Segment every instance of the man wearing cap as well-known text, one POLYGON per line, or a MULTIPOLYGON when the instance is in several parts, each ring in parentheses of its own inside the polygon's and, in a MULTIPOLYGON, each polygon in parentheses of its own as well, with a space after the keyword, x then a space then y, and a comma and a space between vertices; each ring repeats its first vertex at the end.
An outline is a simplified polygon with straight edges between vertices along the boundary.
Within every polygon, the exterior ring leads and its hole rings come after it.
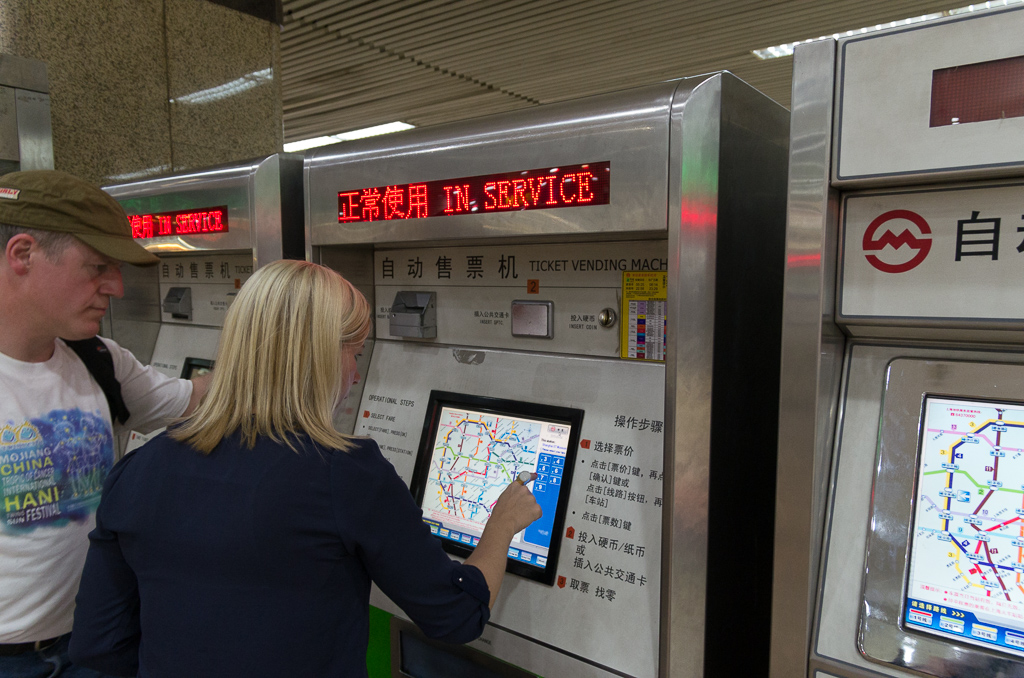
MULTIPOLYGON (((125 212, 114 199, 95 186, 62 172, 42 170, 11 173, 0 178, 0 241, 4 255, 0 263, 0 678, 31 676, 97 676, 96 672, 68 665, 67 652, 75 599, 103 482, 114 462, 113 424, 108 399, 81 359, 65 342, 94 338, 111 297, 122 297, 121 263, 152 265, 159 260, 133 241, 125 212)), ((109 352, 124 403, 130 413, 124 429, 153 430, 192 410, 205 391, 205 384, 169 378, 141 364, 126 350, 104 338, 93 350, 109 352)))

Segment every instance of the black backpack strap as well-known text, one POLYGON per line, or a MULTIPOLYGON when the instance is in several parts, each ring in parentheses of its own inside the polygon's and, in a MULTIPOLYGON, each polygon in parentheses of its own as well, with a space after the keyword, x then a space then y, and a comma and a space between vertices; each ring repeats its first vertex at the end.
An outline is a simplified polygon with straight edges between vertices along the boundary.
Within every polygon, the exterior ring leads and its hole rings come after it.
POLYGON ((116 378, 113 358, 105 344, 97 336, 88 339, 72 341, 68 340, 61 340, 74 351, 86 366, 90 374, 101 388, 108 402, 112 418, 124 425, 130 415, 122 396, 120 384, 116 378))

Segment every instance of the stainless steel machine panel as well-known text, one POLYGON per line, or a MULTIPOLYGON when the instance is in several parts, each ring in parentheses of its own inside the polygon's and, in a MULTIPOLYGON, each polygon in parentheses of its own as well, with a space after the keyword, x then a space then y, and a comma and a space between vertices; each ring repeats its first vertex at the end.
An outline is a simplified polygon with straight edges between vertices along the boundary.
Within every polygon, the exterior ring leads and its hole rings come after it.
POLYGON ((780 678, 805 675, 816 593, 816 579, 820 563, 820 537, 828 491, 827 480, 845 336, 834 323, 838 229, 822 228, 838 211, 838 192, 829 187, 835 43, 829 40, 797 46, 799 58, 794 61, 794 99, 803 103, 793 108, 789 172, 790 190, 786 242, 786 298, 783 311, 782 373, 786 376, 781 381, 777 480, 770 675, 780 678))
MULTIPOLYGON (((832 494, 828 511, 811 668, 831 669, 845 675, 911 676, 909 672, 890 665, 883 668, 865 658, 858 649, 861 612, 876 612, 865 607, 865 574, 871 560, 866 557, 869 535, 874 529, 889 533, 903 529, 904 542, 898 551, 890 550, 891 557, 906 553, 906 523, 901 526, 871 514, 875 475, 879 465, 908 464, 904 470, 914 473, 913 461, 879 458, 879 435, 884 435, 883 400, 887 386, 896 385, 901 377, 891 372, 891 366, 928 361, 932 365, 959 363, 1007 363, 1014 370, 1024 370, 1024 355, 1014 350, 962 349, 936 346, 852 343, 847 351, 839 424, 832 464, 832 494), (871 673, 852 672, 840 666, 858 667, 871 673)), ((912 669, 932 675, 1019 675, 1020 666, 1003 673, 981 671, 974 674, 961 645, 951 645, 935 656, 927 651, 939 643, 919 634, 908 635, 897 626, 890 626, 886 632, 896 644, 901 637, 909 638, 907 658, 918 658, 912 669)), ((875 500, 909 505, 910 491, 896 489, 875 500)), ((944 379, 943 393, 972 393, 969 383, 944 379)), ((917 441, 917 420, 907 423, 894 440, 917 441)), ((915 398, 919 416, 922 392, 920 388, 915 398)), ((892 602, 899 604, 898 593, 892 602)), ((954 377, 948 370, 943 376, 954 377)), ((1019 383, 1010 388, 1020 390, 1019 383)))
MULTIPOLYGON (((655 676, 658 669, 657 629, 659 624, 664 386, 664 364, 403 343, 378 340, 364 385, 355 434, 372 436, 407 484, 411 478, 431 388, 583 409, 585 413, 555 585, 550 587, 507 575, 492 613, 492 638, 508 633, 530 641, 516 644, 518 654, 496 656, 534 671, 551 662, 552 646, 563 653, 588 659, 574 676, 604 676, 609 670, 637 678, 655 676)), ((370 602, 399 616, 405 615, 377 591, 370 602)), ((473 643, 490 654, 497 651, 493 639, 473 643)))
POLYGON ((22 170, 53 169, 53 150, 50 111, 50 99, 45 62, 0 53, 0 173, 22 170))
POLYGON ((140 242, 153 253, 237 250, 251 252, 255 268, 285 256, 300 257, 304 253, 301 243, 302 215, 297 204, 291 209, 288 194, 300 190, 297 172, 301 161, 298 155, 278 154, 247 162, 103 188, 122 204, 129 216, 153 214, 226 206, 228 210, 228 227, 225 231, 145 237, 140 242))
POLYGON ((20 152, 20 169, 26 170, 35 169, 53 169, 53 148, 50 109, 50 98, 49 93, 24 90, 17 90, 16 103, 20 152))
MULTIPOLYGON (((836 185, 859 183, 906 183, 1019 174, 1024 166, 1024 118, 1000 115, 996 98, 994 119, 956 124, 931 125, 931 112, 938 102, 933 103, 933 74, 940 70, 1024 56, 1024 8, 1015 8, 983 14, 951 18, 940 23, 933 22, 839 41, 839 53, 833 181, 836 185)), ((1020 100, 1024 87, 1019 77, 1004 83, 980 77, 970 85, 976 89, 967 93, 974 106, 996 94, 1020 100)))
POLYGON ((309 152, 306 162, 307 204, 311 227, 309 239, 313 246, 346 243, 433 241, 517 236, 570 235, 654 231, 665 231, 667 220, 668 111, 678 83, 671 82, 544 107, 492 117, 403 132, 398 135, 357 141, 309 152), (432 217, 361 223, 339 223, 339 191, 523 170, 545 166, 570 165, 610 161, 611 202, 607 205, 528 211, 432 217))
POLYGON ((642 271, 668 272, 667 248, 664 240, 629 242, 430 248, 377 251, 374 270, 377 300, 376 336, 383 338, 393 336, 389 327, 391 305, 400 291, 432 291, 438 294, 436 342, 496 347, 508 346, 512 333, 512 304, 516 299, 553 302, 552 338, 534 338, 518 343, 517 347, 529 350, 614 357, 621 353, 621 323, 630 321, 626 316, 604 327, 597 318, 606 308, 620 316, 624 273, 642 271))
POLYGON ((173 288, 190 290, 192 311, 187 318, 175 318, 165 305, 161 310, 161 320, 165 323, 177 322, 187 324, 222 327, 229 306, 240 288, 254 272, 251 254, 217 254, 198 256, 165 256, 157 266, 159 279, 159 299, 164 302, 173 288))
MULTIPOLYGON (((189 326, 180 324, 166 323, 162 325, 152 325, 158 329, 151 358, 144 361, 168 377, 181 378, 187 358, 196 358, 213 359, 216 355, 220 334, 220 327, 189 326)), ((164 427, 148 433, 133 431, 127 431, 118 443, 123 455, 134 450, 152 438, 163 432, 164 427)), ((131 346, 130 336, 128 341, 120 342, 126 346, 131 346)), ((121 329, 136 329, 131 325, 127 325, 121 329)), ((120 338, 115 334, 115 340, 120 338)))
POLYGON ((170 377, 181 377, 186 358, 191 357, 211 358, 215 357, 220 334, 220 327, 193 327, 175 324, 166 324, 161 330, 155 347, 153 360, 151 364, 154 368, 170 377))

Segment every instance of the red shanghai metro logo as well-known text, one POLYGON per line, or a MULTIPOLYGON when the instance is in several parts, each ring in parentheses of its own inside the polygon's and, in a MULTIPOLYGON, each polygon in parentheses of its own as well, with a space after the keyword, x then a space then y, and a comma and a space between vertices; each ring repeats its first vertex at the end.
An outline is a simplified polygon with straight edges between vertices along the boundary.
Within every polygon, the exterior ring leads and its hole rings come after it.
MULTIPOLYGON (((862 244, 867 261, 878 270, 889 273, 901 273, 911 270, 923 262, 930 250, 932 242, 931 237, 920 237, 931 235, 931 230, 925 219, 916 213, 908 210, 896 209, 884 213, 872 221, 864 234, 862 244), (880 252, 888 245, 898 252, 905 246, 909 247, 914 253, 911 258, 900 263, 887 263, 869 252, 880 252), (908 221, 916 227, 920 234, 915 235, 910 228, 904 227, 897 233, 893 232, 899 225, 886 227, 876 239, 876 233, 883 225, 895 220, 908 221)), ((901 259, 906 257, 901 255, 901 259)))

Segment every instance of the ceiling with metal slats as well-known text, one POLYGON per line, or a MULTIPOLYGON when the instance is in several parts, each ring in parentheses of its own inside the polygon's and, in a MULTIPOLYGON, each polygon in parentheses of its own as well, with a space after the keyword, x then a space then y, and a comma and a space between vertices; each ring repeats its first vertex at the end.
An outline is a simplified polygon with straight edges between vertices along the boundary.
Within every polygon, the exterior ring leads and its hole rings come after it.
POLYGON ((286 143, 394 121, 426 126, 718 70, 729 70, 788 108, 790 100, 792 57, 758 60, 753 50, 966 6, 965 0, 739 0, 720 2, 667 0, 284 0, 281 75, 286 143))

